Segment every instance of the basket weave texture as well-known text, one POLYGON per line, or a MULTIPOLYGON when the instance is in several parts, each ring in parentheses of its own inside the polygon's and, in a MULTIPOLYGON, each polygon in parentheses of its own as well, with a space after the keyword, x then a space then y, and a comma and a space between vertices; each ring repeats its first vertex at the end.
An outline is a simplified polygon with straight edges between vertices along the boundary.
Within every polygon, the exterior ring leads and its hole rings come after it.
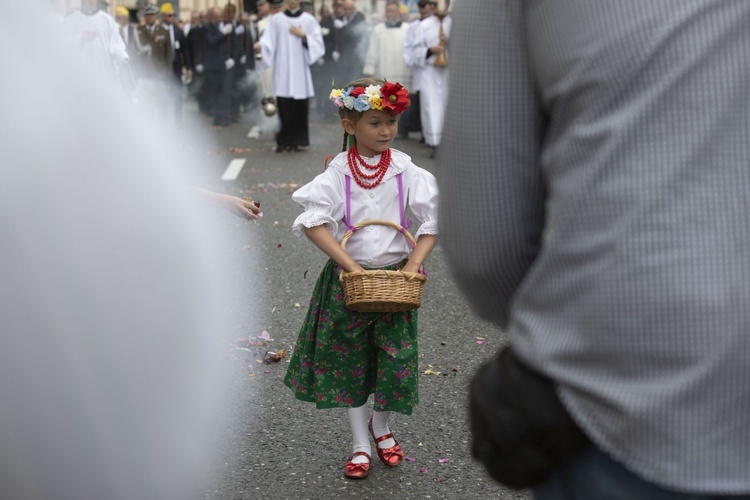
MULTIPOLYGON (((423 274, 419 273, 377 269, 378 270, 365 270, 345 273, 341 272, 339 276, 344 291, 346 307, 358 312, 400 312, 412 310, 419 308, 421 304, 423 287, 427 279, 423 274)), ((416 244, 414 238, 398 224, 383 219, 369 219, 356 224, 356 230, 371 225, 384 225, 402 233, 412 243, 412 249, 416 244)), ((340 245, 345 249, 346 243, 353 233, 351 229, 345 233, 340 245)))

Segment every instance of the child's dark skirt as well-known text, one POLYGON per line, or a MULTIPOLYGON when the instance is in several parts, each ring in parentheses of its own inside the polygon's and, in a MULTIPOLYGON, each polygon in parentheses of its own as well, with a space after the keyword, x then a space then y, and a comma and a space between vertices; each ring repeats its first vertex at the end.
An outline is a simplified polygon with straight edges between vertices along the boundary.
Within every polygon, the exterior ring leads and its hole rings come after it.
MULTIPOLYGON (((358 407, 366 403, 370 393, 374 395, 374 410, 400 412, 409 415, 418 401, 417 311, 394 313, 360 313, 346 309, 343 290, 339 281, 338 268, 330 259, 317 280, 307 314, 297 340, 284 383, 293 390, 297 399, 316 403, 317 408, 358 407)), ((406 261, 382 268, 392 270, 401 268, 406 261)))

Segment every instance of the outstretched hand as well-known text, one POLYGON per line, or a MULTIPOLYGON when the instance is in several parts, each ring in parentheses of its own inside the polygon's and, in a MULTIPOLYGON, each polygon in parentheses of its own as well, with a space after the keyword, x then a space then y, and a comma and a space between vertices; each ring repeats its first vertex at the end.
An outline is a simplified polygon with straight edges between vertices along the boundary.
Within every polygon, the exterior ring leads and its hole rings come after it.
POLYGON ((259 218, 263 216, 263 214, 260 210, 260 201, 253 201, 248 197, 241 199, 237 197, 229 195, 223 195, 223 204, 225 209, 238 216, 250 220, 259 218))
POLYGON ((239 217, 249 220, 260 218, 264 215, 260 210, 260 202, 251 200, 249 197, 241 198, 226 194, 217 193, 200 188, 198 188, 198 192, 202 195, 203 198, 239 217))

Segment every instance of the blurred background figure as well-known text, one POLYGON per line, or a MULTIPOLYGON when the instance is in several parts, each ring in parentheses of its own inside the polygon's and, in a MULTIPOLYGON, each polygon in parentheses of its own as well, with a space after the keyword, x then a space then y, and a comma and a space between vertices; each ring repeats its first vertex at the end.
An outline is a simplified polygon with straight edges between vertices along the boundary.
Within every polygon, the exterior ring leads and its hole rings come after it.
MULTIPOLYGON (((412 71, 412 88, 409 88, 409 96, 412 104, 409 110, 409 122, 407 126, 409 132, 422 132, 421 116, 420 91, 422 83, 422 72, 423 66, 420 62, 422 57, 420 53, 415 52, 416 34, 421 22, 434 14, 437 8, 437 2, 429 0, 419 0, 417 4, 419 17, 410 22, 404 44, 403 54, 405 62, 412 71)), ((423 133, 419 143, 424 143, 424 135, 423 133)))
POLYGON ((312 68, 315 91, 314 106, 316 118, 324 120, 339 121, 340 119, 337 113, 330 107, 329 94, 333 87, 334 82, 339 83, 338 68, 338 61, 340 56, 339 47, 340 30, 342 25, 343 11, 343 0, 333 0, 332 9, 323 3, 319 11, 321 32, 324 41, 325 53, 312 68))
POLYGON ((324 53, 325 49, 318 21, 310 14, 301 10, 299 6, 299 0, 287 0, 287 10, 272 16, 267 27, 261 36, 262 63, 273 68, 271 95, 276 97, 281 128, 276 136, 276 152, 299 151, 309 145, 309 99, 315 95, 310 68, 324 53))
POLYGON ((173 64, 172 45, 168 29, 156 21, 160 10, 155 6, 147 6, 143 11, 144 23, 137 28, 138 36, 137 37, 140 55, 139 88, 138 93, 146 100, 147 106, 152 112, 153 116, 163 120, 166 115, 165 103, 170 102, 171 91, 169 91, 173 78, 173 64))
MULTIPOLYGON (((363 69, 363 74, 379 78, 383 78, 387 81, 401 83, 406 89, 410 89, 412 83, 411 70, 406 64, 403 56, 404 44, 409 27, 407 23, 401 21, 400 0, 387 0, 385 10, 386 18, 384 22, 377 25, 373 28, 370 38, 368 50, 363 69)), ((408 109, 399 120, 399 138, 407 138, 409 130, 408 126, 410 118, 408 109)))
POLYGON ((364 15, 358 11, 354 0, 341 0, 342 6, 342 16, 335 25, 338 29, 338 55, 336 63, 338 68, 336 86, 340 87, 362 76, 362 72, 369 42, 369 32, 370 28, 365 19, 364 15))
POLYGON ((255 27, 251 24, 248 12, 242 12, 234 22, 237 45, 237 51, 238 59, 235 68, 234 82, 232 91, 231 122, 239 122, 241 112, 249 108, 254 97, 256 84, 255 73, 255 63, 256 59, 254 46, 256 38, 255 27))
POLYGON ((442 19, 435 15, 437 8, 437 3, 420 0, 419 7, 425 9, 425 15, 415 27, 413 32, 414 38, 410 42, 410 53, 405 56, 414 67, 418 67, 420 96, 419 100, 421 129, 426 144, 429 148, 429 156, 433 158, 441 141, 445 110, 448 101, 449 65, 440 65, 436 64, 438 58, 446 52, 447 39, 450 35, 452 20, 449 15, 442 19))
POLYGON ((233 79, 232 71, 235 65, 233 45, 235 49, 237 44, 232 42, 233 28, 231 23, 222 22, 224 14, 220 7, 213 7, 207 11, 207 21, 204 25, 205 59, 204 63, 206 75, 205 88, 207 105, 209 113, 213 118, 213 127, 228 127, 230 123, 231 92, 233 79))
POLYGON ((182 122, 184 91, 184 83, 189 82, 192 78, 193 68, 192 53, 191 55, 189 44, 183 31, 175 22, 175 12, 171 2, 163 3, 160 9, 160 14, 162 25, 168 30, 172 57, 172 73, 173 77, 172 82, 168 89, 171 95, 173 102, 174 122, 178 127, 182 127, 182 122))
POLYGON ((137 57, 136 38, 137 37, 136 28, 130 21, 130 13, 127 8, 120 6, 116 8, 116 14, 115 18, 118 28, 119 33, 126 47, 127 52, 130 59, 133 60, 137 57))
POLYGON ((107 13, 100 10, 97 0, 82 0, 81 9, 68 15, 65 20, 65 29, 69 36, 74 37, 74 42, 86 58, 106 73, 114 88, 121 89, 121 75, 125 70, 120 67, 129 64, 129 58, 125 44, 120 36, 118 27, 113 17, 107 13))
POLYGON ((199 11, 192 14, 190 28, 186 35, 193 65, 193 72, 192 79, 188 86, 189 95, 195 98, 198 104, 199 111, 203 114, 209 114, 208 105, 205 88, 205 59, 206 55, 205 32, 205 26, 204 28, 206 13, 203 11, 199 11))

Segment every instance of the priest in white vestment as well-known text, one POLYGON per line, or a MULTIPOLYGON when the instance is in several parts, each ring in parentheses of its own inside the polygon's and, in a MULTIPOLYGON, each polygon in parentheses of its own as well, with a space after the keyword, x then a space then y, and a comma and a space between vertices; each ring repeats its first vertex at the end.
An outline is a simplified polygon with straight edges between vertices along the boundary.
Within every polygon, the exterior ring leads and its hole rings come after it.
MULTIPOLYGON (((449 66, 435 66, 434 62, 439 52, 445 50, 441 44, 440 31, 441 21, 438 16, 432 15, 422 20, 416 27, 414 43, 410 59, 420 70, 420 107, 422 131, 426 144, 432 148, 431 156, 434 155, 434 149, 440 145, 445 112, 448 96, 449 66)), ((450 34, 451 24, 451 16, 446 16, 441 22, 446 39, 450 34)))
POLYGON ((399 0, 389 0, 386 4, 386 21, 375 26, 371 34, 363 72, 366 75, 384 79, 388 81, 401 83, 407 89, 411 90, 412 72, 405 62, 403 55, 404 42, 409 28, 409 24, 402 22, 399 7, 399 0))
POLYGON ((76 37, 76 42, 85 57, 91 61, 113 80, 119 83, 119 65, 128 63, 129 59, 125 45, 119 33, 118 27, 113 17, 105 12, 98 10, 97 0, 83 0, 81 10, 68 15, 65 20, 65 28, 67 33, 76 37))
POLYGON ((309 99, 315 95, 310 67, 326 53, 319 23, 314 16, 300 9, 300 0, 288 0, 286 10, 271 16, 260 40, 263 65, 272 67, 271 95, 276 96, 281 128, 276 136, 277 146, 276 151, 297 151, 309 145, 309 130, 308 115, 309 99))

